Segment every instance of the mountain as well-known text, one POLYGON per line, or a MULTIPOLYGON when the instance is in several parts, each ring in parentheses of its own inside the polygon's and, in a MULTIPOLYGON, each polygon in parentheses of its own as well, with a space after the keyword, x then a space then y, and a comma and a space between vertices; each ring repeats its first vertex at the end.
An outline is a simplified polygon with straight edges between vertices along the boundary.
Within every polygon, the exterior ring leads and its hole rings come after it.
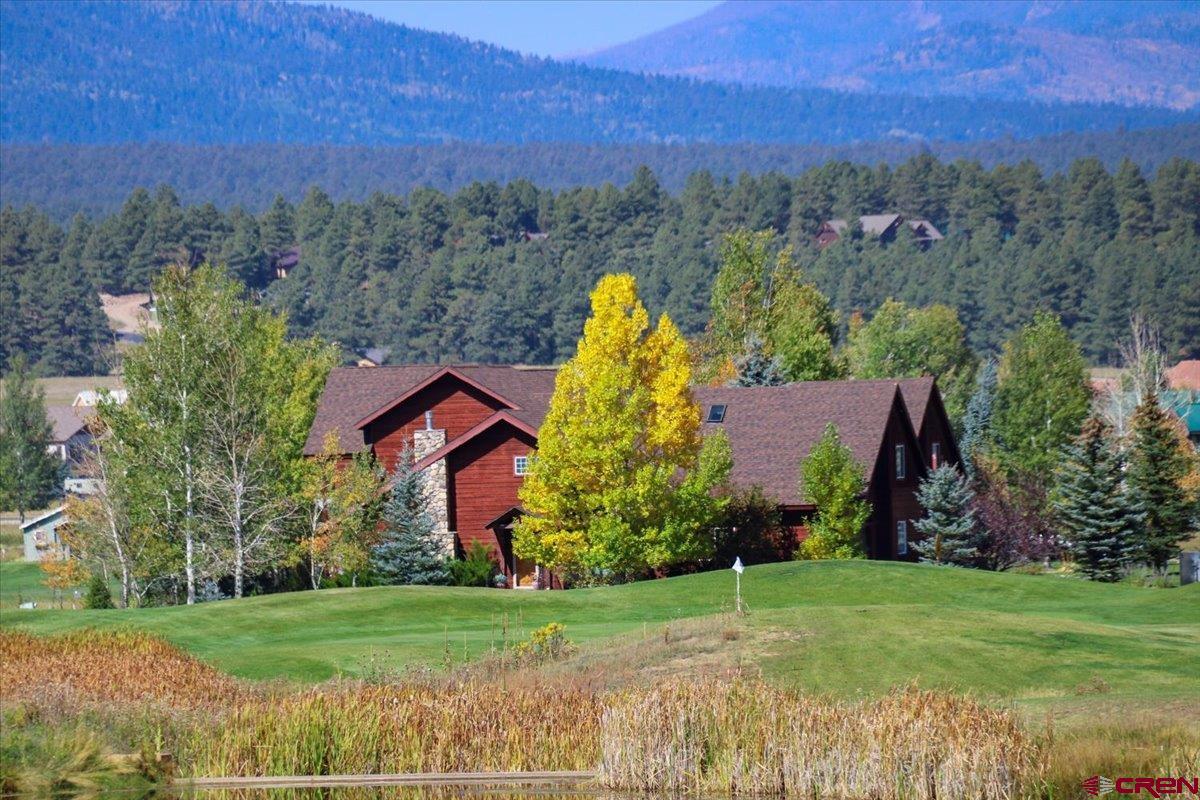
POLYGON ((935 96, 952 95, 1054 101, 1112 102, 1186 109, 1200 105, 1200 2, 1152 0, 1132 2, 1016 0, 1001 2, 858 0, 741 0, 722 4, 693 19, 579 59, 594 66, 739 83, 791 87, 816 87, 935 96))
POLYGON ((211 144, 279 142, 364 145, 448 142, 808 142, 837 143, 886 138, 963 140, 1172 125, 1196 116, 1161 109, 917 97, 905 86, 898 95, 861 95, 825 88, 748 87, 635 74, 532 57, 452 36, 411 29, 345 10, 302 4, 207 2, 58 2, 2 0, 0 7, 0 87, 4 100, 0 137, 6 143, 75 143, 164 142, 211 144))

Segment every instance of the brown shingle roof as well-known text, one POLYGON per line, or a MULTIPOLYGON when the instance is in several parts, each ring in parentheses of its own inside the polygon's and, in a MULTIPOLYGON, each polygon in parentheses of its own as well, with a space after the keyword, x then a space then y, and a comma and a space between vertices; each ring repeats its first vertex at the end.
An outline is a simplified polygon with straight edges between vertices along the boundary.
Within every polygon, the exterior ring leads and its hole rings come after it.
POLYGON ((85 428, 87 419, 96 412, 93 407, 78 407, 66 405, 46 405, 46 416, 52 427, 52 441, 59 444, 64 443, 85 428))
POLYGON ((935 381, 932 377, 926 376, 921 378, 901 379, 896 381, 899 385, 906 408, 916 433, 920 435, 927 407, 932 397, 935 381))
MULTIPOLYGON (((304 450, 308 455, 319 453, 328 431, 337 431, 341 453, 355 453, 364 448, 361 430, 355 429, 358 422, 445 368, 438 365, 398 365, 372 368, 344 367, 332 370, 327 380, 304 450)), ((518 406, 511 414, 535 428, 541 424, 553 388, 556 369, 477 365, 456 365, 454 369, 518 406)))
POLYGON ((706 434, 719 427, 723 427, 730 441, 734 464, 730 478, 734 484, 742 486, 757 485, 783 505, 805 505, 800 485, 800 462, 820 439, 828 422, 837 425, 842 442, 847 445, 869 479, 877 459, 898 387, 895 380, 806 382, 776 387, 696 388, 695 395, 705 419, 710 406, 721 403, 727 406, 723 424, 705 423, 703 427, 706 434))

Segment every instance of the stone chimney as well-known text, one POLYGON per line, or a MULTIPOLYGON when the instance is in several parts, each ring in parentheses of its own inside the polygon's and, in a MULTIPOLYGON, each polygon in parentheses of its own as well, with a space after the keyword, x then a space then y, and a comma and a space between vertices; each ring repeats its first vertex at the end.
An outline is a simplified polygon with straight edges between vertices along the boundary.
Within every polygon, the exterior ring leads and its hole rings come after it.
MULTIPOLYGON (((448 489, 447 466, 443 458, 425 468, 423 472, 423 488, 427 509, 434 523, 435 534, 441 542, 444 556, 451 559, 455 555, 454 534, 448 528, 448 489)), ((418 461, 446 444, 447 438, 445 429, 434 429, 433 410, 426 410, 425 415, 425 429, 415 431, 413 435, 413 446, 414 458, 418 461)))

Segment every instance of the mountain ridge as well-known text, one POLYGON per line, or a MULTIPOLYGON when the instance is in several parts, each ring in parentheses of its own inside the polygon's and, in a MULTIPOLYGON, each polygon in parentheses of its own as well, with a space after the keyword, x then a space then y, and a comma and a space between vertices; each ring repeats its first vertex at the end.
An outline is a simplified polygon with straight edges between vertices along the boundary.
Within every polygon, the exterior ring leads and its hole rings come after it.
POLYGON ((745 0, 723 3, 699 16, 630 41, 579 57, 581 63, 653 74, 690 76, 709 80, 784 87, 816 86, 866 92, 894 92, 900 89, 923 96, 959 96, 1039 99, 1049 101, 1103 101, 1188 109, 1200 104, 1200 4, 1194 0, 1149 0, 1140 3, 1023 1, 1000 3, 967 3, 944 0, 857 3, 850 0, 745 0), (862 31, 870 31, 871 45, 862 44, 862 31))

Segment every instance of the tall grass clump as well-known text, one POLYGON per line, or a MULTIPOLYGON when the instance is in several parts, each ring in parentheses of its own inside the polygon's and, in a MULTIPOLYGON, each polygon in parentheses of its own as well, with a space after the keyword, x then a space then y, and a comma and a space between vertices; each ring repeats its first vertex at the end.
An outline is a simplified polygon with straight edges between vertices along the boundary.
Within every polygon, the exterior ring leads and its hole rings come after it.
POLYGON ((289 695, 244 703, 230 712, 216 730, 202 730, 182 748, 192 774, 210 776, 481 771, 589 770, 599 761, 600 699, 594 694, 567 689, 541 688, 506 688, 498 684, 470 684, 442 687, 347 684, 326 686, 289 695))
POLYGON ((601 718, 601 777, 608 788, 660 793, 893 798, 909 800, 955 797, 1007 800, 1018 796, 1036 780, 1042 769, 1039 749, 1011 714, 960 697, 911 689, 898 690, 882 698, 852 703, 826 701, 776 689, 758 681, 740 680, 729 682, 669 683, 651 690, 632 690, 614 694, 601 718))

